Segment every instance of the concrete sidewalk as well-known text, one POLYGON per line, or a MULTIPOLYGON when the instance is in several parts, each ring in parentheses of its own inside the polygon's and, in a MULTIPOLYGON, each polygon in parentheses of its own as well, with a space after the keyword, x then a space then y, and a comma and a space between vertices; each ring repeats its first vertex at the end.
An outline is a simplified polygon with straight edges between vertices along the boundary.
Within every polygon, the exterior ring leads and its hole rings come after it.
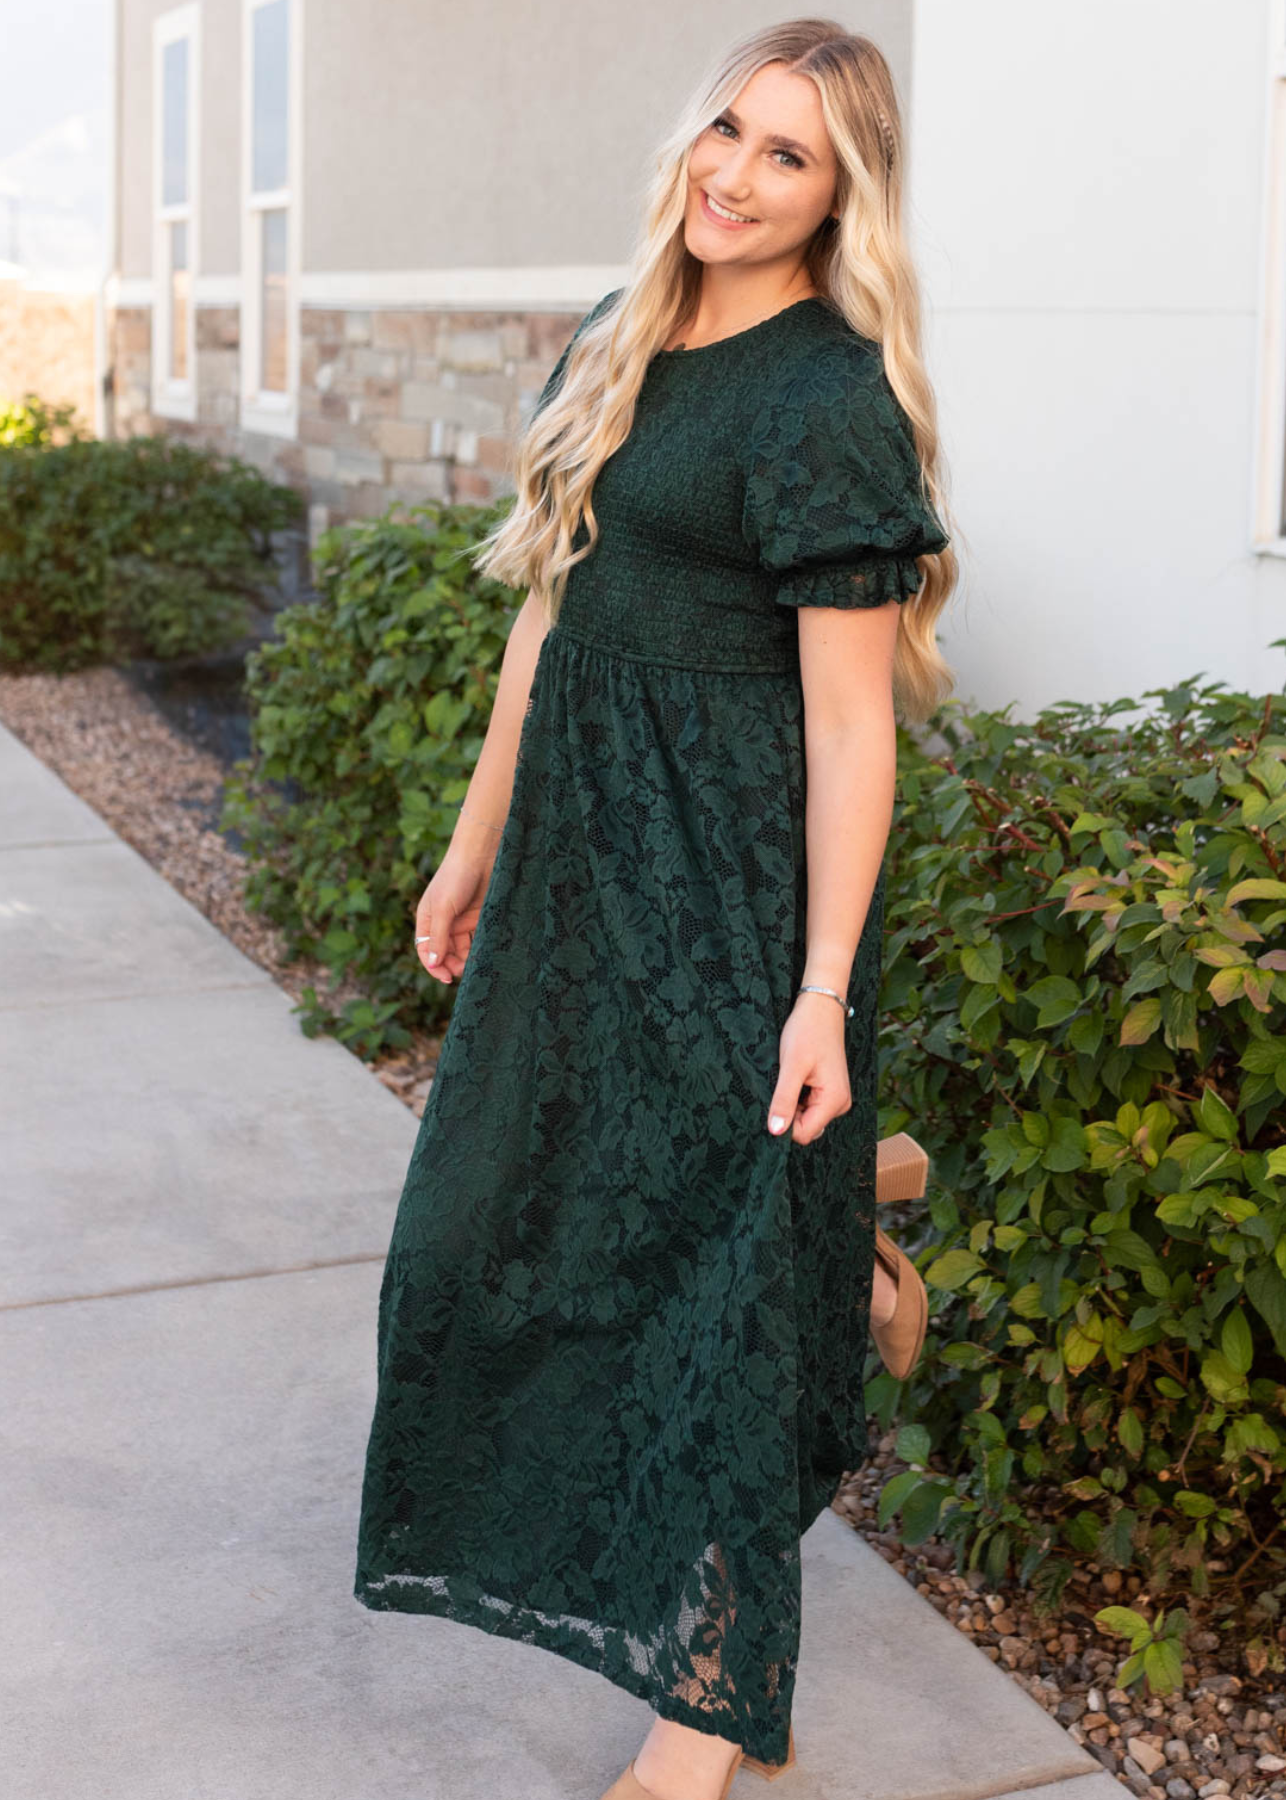
MULTIPOLYGON (((373 1395, 376 1305, 382 1262, 417 1122, 371 1073, 334 1041, 305 1039, 286 996, 2 727, 0 734, 0 1334, 4 1597, 0 1675, 6 1800, 595 1800, 636 1750, 651 1716, 645 1704, 558 1656, 441 1619, 366 1612, 351 1596, 358 1494, 373 1395)), ((1037 1793, 1045 1800, 1119 1800, 1127 1791, 837 1517, 825 1513, 804 1538, 804 1634, 794 1717, 800 1764, 770 1789, 743 1772, 732 1792, 794 1800, 940 1800, 1037 1793)))

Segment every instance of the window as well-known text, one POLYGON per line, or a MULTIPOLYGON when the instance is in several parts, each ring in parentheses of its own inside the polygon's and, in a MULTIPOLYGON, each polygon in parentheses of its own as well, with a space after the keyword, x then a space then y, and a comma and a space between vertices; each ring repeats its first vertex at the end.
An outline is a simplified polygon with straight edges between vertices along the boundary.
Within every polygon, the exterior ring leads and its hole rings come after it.
POLYGON ((243 170, 242 424, 249 429, 295 436, 298 409, 299 183, 301 28, 302 0, 244 0, 243 117, 243 170))
POLYGON ((197 6, 189 3, 159 15, 153 26, 153 282, 152 407, 158 415, 192 420, 196 418, 195 321, 192 286, 197 257, 199 43, 197 6))

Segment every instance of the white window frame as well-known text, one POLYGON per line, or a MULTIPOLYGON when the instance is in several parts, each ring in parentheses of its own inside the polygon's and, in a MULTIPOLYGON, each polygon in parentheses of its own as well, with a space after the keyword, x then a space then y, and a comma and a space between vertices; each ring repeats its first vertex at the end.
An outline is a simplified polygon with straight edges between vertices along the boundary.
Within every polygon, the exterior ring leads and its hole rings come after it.
POLYGON ((294 439, 298 435, 300 347, 300 293, 302 226, 303 0, 288 0, 287 134, 287 183, 279 189, 256 192, 253 188, 253 69, 254 13, 270 0, 243 0, 241 94, 241 198, 242 202, 240 339, 241 351, 240 422, 243 429, 294 439), (284 393, 261 390, 259 383, 262 352, 261 212, 280 207, 286 209, 287 231, 286 261, 287 279, 286 328, 287 387, 284 393))
POLYGON ((153 299, 151 365, 151 409, 159 416, 195 422, 197 414, 196 321, 195 287, 199 262, 200 107, 200 13, 194 0, 158 15, 153 23, 152 108, 152 153, 153 229, 152 257, 153 299), (163 64, 165 47, 183 38, 187 38, 187 199, 182 203, 164 203, 163 64), (170 376, 173 320, 170 256, 170 227, 175 221, 186 224, 188 277, 185 377, 177 381, 170 376))

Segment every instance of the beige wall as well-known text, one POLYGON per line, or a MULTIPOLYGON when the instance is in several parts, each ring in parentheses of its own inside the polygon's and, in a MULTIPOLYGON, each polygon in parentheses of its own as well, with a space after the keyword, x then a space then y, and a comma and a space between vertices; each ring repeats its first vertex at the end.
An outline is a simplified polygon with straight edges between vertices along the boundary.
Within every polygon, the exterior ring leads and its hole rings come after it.
MULTIPOLYGON (((543 4, 460 5, 449 0, 382 0, 378 38, 369 31, 369 14, 344 0, 308 0, 304 268, 322 270, 616 263, 629 254, 653 145, 714 53, 755 28, 801 11, 766 0, 648 0, 544 0, 543 4)), ((876 37, 900 79, 909 52, 910 8, 905 0, 825 8, 825 14, 876 37)))
MULTIPOLYGON (((630 253, 652 147, 702 70, 723 46, 764 23, 799 15, 800 8, 757 0, 652 0, 645 11, 633 0, 490 0, 381 0, 372 8, 344 0, 305 0, 304 271, 369 272, 487 266, 615 264, 630 253)), ((241 0, 202 0, 201 275, 234 275, 239 261, 241 0)), ((151 274, 151 23, 170 0, 121 0, 120 274, 143 279, 151 274)), ((862 0, 823 11, 880 43, 909 106, 910 0, 862 0)))
POLYGON ((120 192, 117 198, 117 229, 120 260, 119 273, 129 277, 146 277, 151 275, 152 157, 152 24, 155 17, 169 8, 170 0, 120 0, 118 31, 119 112, 117 121, 120 192))
POLYGON ((93 295, 39 291, 9 280, 0 282, 0 401, 18 401, 31 391, 51 406, 70 403, 76 407, 80 426, 94 428, 94 300, 93 295))
POLYGON ((241 194, 240 139, 241 30, 242 0, 202 0, 202 19, 201 244, 201 274, 236 275, 240 267, 241 194))
MULTIPOLYGON (((200 274, 237 274, 240 257, 240 108, 241 0, 200 0, 201 73, 200 182, 198 225, 200 236, 200 274)), ((171 9, 176 0, 120 0, 119 25, 120 37, 118 147, 121 189, 118 199, 119 273, 128 278, 151 277, 152 181, 152 37, 154 19, 171 9)))

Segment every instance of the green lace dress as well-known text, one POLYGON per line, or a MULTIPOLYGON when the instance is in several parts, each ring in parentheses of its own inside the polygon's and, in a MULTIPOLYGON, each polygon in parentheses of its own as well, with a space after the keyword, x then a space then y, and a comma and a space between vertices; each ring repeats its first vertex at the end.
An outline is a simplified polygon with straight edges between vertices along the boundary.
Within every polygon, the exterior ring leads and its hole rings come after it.
POLYGON ((702 348, 658 353, 647 370, 630 436, 594 484, 601 543, 571 574, 559 616, 541 645, 521 733, 512 800, 396 1214, 379 1300, 376 1401, 362 1487, 355 1595, 367 1608, 440 1615, 565 1656, 645 1700, 660 1715, 733 1740, 768 1762, 785 1759, 801 1627, 800 1537, 867 1453, 863 1384, 873 1263, 877 1002, 884 893, 882 868, 853 966, 846 1028, 853 1106, 807 1147, 767 1131, 780 1040, 805 960, 805 754, 796 608, 899 602, 920 586, 916 557, 948 541, 921 496, 910 428, 885 377, 880 348, 818 297, 702 348))

